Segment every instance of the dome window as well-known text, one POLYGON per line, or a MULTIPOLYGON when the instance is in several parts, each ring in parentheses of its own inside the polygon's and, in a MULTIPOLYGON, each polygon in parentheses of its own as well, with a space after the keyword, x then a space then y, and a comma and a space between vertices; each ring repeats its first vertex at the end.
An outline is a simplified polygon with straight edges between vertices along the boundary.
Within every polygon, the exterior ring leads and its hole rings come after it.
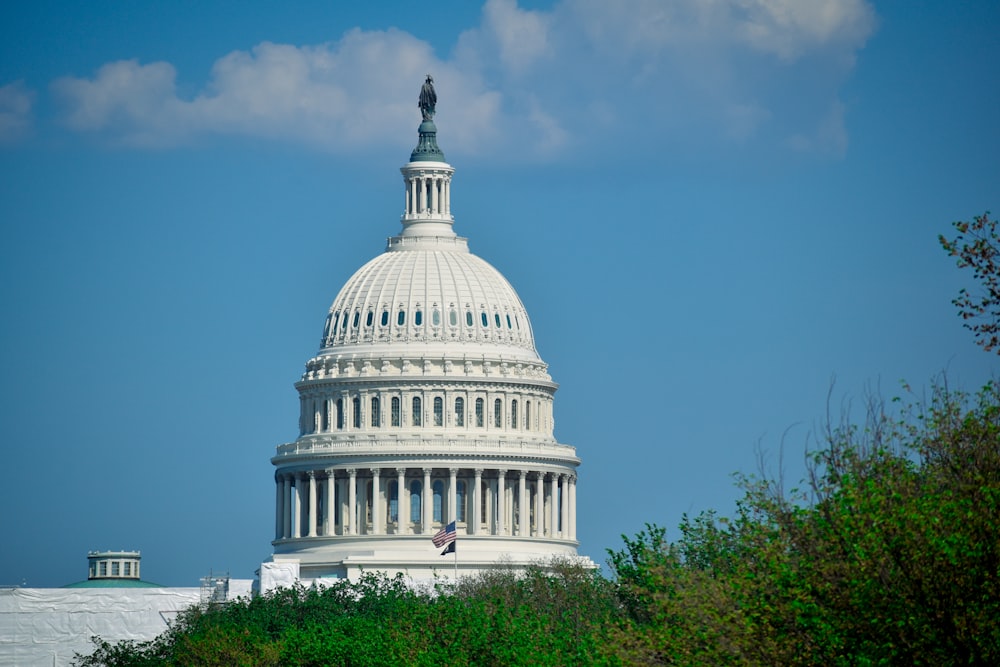
POLYGON ((499 313, 494 313, 494 318, 495 324, 498 329, 502 327, 501 323, 501 319, 499 313))
POLYGON ((485 328, 489 326, 488 316, 487 315, 485 311, 484 310, 481 314, 481 318, 482 326, 485 328))
POLYGON ((357 329, 360 321, 360 313, 355 311, 353 319, 352 328, 357 329))
POLYGON ((515 324, 518 330, 520 330, 519 318, 518 318, 516 314, 515 313, 514 321, 515 319, 515 324))
POLYGON ((414 317, 415 326, 422 326, 422 311, 418 309, 415 313, 415 319, 414 317))
POLYGON ((343 331, 346 331, 348 324, 348 315, 345 311, 343 319, 341 322, 341 327, 343 331))
POLYGON ((443 399, 440 397, 435 397, 433 401, 433 414, 434 426, 443 426, 443 399))
POLYGON ((441 315, 439 310, 435 309, 432 312, 432 325, 436 327, 441 325, 441 315))
POLYGON ((477 398, 475 402, 475 412, 476 426, 480 428, 484 427, 484 400, 481 398, 477 398))
POLYGON ((494 402, 494 426, 497 428, 501 428, 503 423, 502 418, 502 403, 501 399, 497 398, 494 402))
POLYGON ((412 426, 422 426, 422 409, 420 397, 412 397, 412 426))
POLYGON ((398 313, 397 318, 397 326, 401 326, 405 325, 405 311, 401 309, 398 313))
POLYGON ((370 311, 367 314, 366 320, 366 324, 365 326, 369 328, 372 326, 373 322, 373 313, 374 312, 370 311))
POLYGON ((467 311, 466 314, 466 325, 469 327, 473 326, 473 316, 471 312, 472 311, 467 311))
POLYGON ((387 310, 383 310, 381 317, 381 326, 384 327, 388 326, 389 320, 389 313, 387 310))
POLYGON ((512 400, 510 408, 511 424, 512 429, 518 429, 518 407, 517 400, 512 400))
POLYGON ((400 397, 393 397, 391 400, 391 426, 396 427, 400 426, 400 397))
POLYGON ((458 320, 457 312, 455 309, 451 309, 449 315, 449 324, 453 327, 457 326, 458 320))
POLYGON ((465 423, 465 413, 464 415, 465 407, 464 398, 458 396, 455 400, 455 420, 456 426, 464 427, 465 423))
POLYGON ((353 427, 360 430, 362 421, 361 420, 361 404, 359 398, 355 397, 353 400, 353 427))
POLYGON ((381 426, 380 413, 380 401, 378 397, 371 397, 371 416, 370 418, 371 426, 377 428, 381 426))
POLYGON ((509 329, 513 329, 511 319, 509 314, 506 314, 506 320, 508 328, 509 329))

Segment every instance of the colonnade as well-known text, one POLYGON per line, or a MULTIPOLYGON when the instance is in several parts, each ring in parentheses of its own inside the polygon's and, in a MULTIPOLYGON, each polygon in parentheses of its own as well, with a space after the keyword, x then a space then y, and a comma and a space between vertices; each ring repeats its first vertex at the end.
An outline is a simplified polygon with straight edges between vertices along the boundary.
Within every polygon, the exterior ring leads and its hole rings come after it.
POLYGON ((450 174, 434 174, 430 175, 410 176, 406 179, 405 215, 429 214, 446 216, 450 215, 450 174))
POLYGON ((332 467, 302 472, 277 472, 276 477, 275 539, 364 535, 429 535, 454 520, 460 534, 576 540, 576 477, 574 473, 478 468, 429 468, 332 467))

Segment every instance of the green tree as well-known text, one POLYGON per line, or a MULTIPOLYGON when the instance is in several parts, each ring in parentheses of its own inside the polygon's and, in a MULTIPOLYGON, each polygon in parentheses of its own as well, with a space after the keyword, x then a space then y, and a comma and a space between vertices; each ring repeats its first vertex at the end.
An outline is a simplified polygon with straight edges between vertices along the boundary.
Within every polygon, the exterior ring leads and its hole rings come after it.
POLYGON ((975 216, 972 222, 959 221, 952 223, 958 234, 953 240, 939 234, 939 243, 951 256, 956 257, 959 268, 972 268, 974 278, 980 285, 982 291, 973 294, 963 287, 953 302, 958 309, 965 327, 973 331, 977 342, 987 351, 996 351, 1000 355, 1000 237, 997 230, 997 221, 989 219, 989 211, 980 216, 975 216))

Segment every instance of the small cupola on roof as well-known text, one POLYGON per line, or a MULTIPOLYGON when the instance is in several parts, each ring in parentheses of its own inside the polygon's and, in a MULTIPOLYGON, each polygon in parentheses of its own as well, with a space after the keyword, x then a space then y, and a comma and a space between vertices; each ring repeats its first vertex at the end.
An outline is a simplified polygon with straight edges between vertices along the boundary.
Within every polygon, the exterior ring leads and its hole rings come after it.
POLYGON ((405 211, 401 220, 404 228, 401 237, 445 237, 452 238, 456 236, 452 228, 454 221, 450 205, 451 178, 455 170, 445 162, 444 155, 437 143, 437 128, 433 121, 437 99, 432 77, 428 74, 421 90, 418 103, 423 118, 418 130, 418 144, 411 153, 410 162, 401 169, 406 187, 406 200, 405 211))

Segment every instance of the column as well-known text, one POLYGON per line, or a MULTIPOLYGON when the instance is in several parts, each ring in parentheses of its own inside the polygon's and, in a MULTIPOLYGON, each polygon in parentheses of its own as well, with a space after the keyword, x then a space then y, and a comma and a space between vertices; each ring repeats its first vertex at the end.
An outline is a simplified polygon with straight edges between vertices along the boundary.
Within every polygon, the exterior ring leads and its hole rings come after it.
POLYGON ((404 503, 404 499, 408 499, 408 495, 405 487, 405 468, 397 468, 397 533, 401 534, 405 534, 409 533, 409 511, 408 503, 404 503))
POLYGON ((517 535, 524 537, 527 533, 528 521, 530 514, 530 508, 527 499, 527 490, 526 483, 527 471, 523 469, 519 471, 518 498, 518 520, 517 535))
POLYGON ((377 535, 382 534, 383 525, 382 520, 382 506, 380 490, 380 468, 370 468, 373 477, 372 486, 372 496, 371 500, 372 506, 372 519, 373 529, 372 534, 377 535))
POLYGON ((444 209, 443 213, 450 214, 450 179, 445 179, 444 184, 444 209))
POLYGON ((294 507, 294 513, 292 521, 292 537, 297 538, 301 537, 302 512, 302 507, 304 503, 303 494, 305 487, 301 478, 296 477, 295 482, 294 507))
POLYGON ((358 533, 357 526, 358 528, 357 497, 357 470, 352 468, 347 470, 349 476, 348 481, 348 517, 346 534, 354 535, 358 533))
POLYGON ((291 498, 292 488, 291 479, 289 475, 284 475, 282 483, 283 491, 283 514, 282 519, 283 523, 282 532, 282 538, 288 538, 291 533, 292 507, 293 503, 291 498))
POLYGON ((443 519, 442 523, 446 524, 452 521, 456 521, 457 511, 456 493, 457 489, 457 478, 458 468, 449 468, 449 475, 448 502, 448 510, 447 514, 443 519))
POLYGON ((327 536, 335 535, 336 527, 337 517, 340 510, 335 503, 336 497, 336 484, 335 469, 331 468, 327 470, 326 495, 326 506, 327 510, 325 514, 324 521, 323 534, 327 536))
POLYGON ((283 481, 280 475, 276 474, 275 477, 276 495, 275 500, 275 539, 281 539, 283 536, 284 516, 283 481))
POLYGON ((474 485, 472 497, 473 510, 472 513, 472 529, 471 533, 475 535, 480 533, 480 524, 482 519, 481 515, 482 493, 482 477, 483 469, 478 468, 474 470, 474 485))
POLYGON ((308 537, 316 537, 317 521, 317 503, 316 480, 315 471, 312 470, 307 473, 309 482, 308 487, 308 504, 307 508, 308 524, 308 537))
POLYGON ((569 478, 569 539, 576 540, 576 476, 574 475, 569 478))
POLYGON ((499 535, 506 535, 505 517, 506 501, 506 470, 502 469, 498 470, 497 491, 497 505, 496 516, 497 525, 494 534, 499 535))
POLYGON ((536 476, 535 519, 535 525, 534 536, 539 537, 544 536, 544 525, 545 521, 543 512, 544 482, 544 473, 538 472, 536 476))
POLYGON ((560 495, 561 517, 561 527, 560 536, 564 539, 568 539, 569 535, 569 493, 568 489, 569 483, 569 475, 563 473, 560 477, 561 492, 560 495))
POLYGON ((558 476, 554 472, 550 476, 550 494, 551 498, 550 503, 550 537, 555 538, 558 533, 559 510, 558 485, 558 476))
POLYGON ((430 533, 433 520, 433 494, 431 484, 431 468, 422 468, 423 475, 422 496, 421 506, 423 523, 422 521, 421 533, 426 535, 430 533))

